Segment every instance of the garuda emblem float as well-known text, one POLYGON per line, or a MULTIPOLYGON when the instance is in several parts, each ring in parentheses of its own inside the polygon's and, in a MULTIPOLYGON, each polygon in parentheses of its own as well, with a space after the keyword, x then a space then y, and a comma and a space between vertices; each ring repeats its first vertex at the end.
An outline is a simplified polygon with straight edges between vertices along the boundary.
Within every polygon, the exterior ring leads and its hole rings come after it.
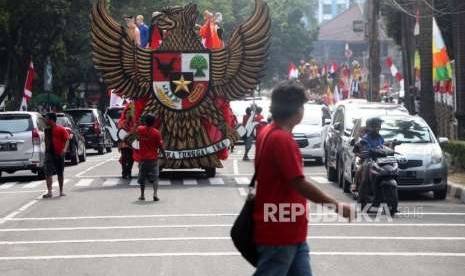
POLYGON ((164 9, 152 19, 152 23, 157 25, 160 30, 166 31, 162 44, 157 50, 139 48, 130 37, 127 30, 109 15, 105 5, 105 0, 98 0, 91 11, 93 58, 96 68, 101 72, 108 87, 117 90, 127 98, 138 99, 142 98, 147 99, 143 114, 151 114, 158 118, 168 156, 162 165, 166 168, 204 168, 209 169, 223 167, 217 154, 236 141, 238 137, 235 129, 228 125, 221 105, 249 94, 255 88, 259 79, 263 77, 270 38, 270 19, 268 6, 261 0, 256 0, 255 9, 251 17, 233 31, 224 47, 213 50, 205 49, 194 29, 198 15, 196 5, 190 4, 183 7, 169 7, 164 9))

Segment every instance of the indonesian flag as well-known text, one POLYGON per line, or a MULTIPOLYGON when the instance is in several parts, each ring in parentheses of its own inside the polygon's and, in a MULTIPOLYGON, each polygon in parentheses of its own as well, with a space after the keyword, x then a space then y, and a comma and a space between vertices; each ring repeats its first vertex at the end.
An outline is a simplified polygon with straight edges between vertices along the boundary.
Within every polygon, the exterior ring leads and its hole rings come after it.
POLYGON ((420 22, 419 17, 420 19, 419 9, 417 9, 416 14, 416 21, 414 29, 414 36, 416 36, 420 35, 420 22))
POLYGON ((115 89, 112 89, 108 91, 110 98, 110 102, 109 106, 112 107, 118 106, 122 106, 125 104, 125 100, 119 95, 117 94, 115 89))
POLYGON ((328 72, 328 69, 326 64, 325 64, 322 69, 321 74, 322 76, 326 76, 328 72))
POLYGON ((288 67, 288 78, 289 80, 293 79, 297 79, 299 75, 299 72, 297 66, 292 62, 291 62, 288 67))
POLYGON ((31 58, 25 82, 23 95, 22 102, 20 107, 20 111, 27 111, 27 105, 28 101, 32 98, 32 85, 33 79, 35 75, 35 72, 32 60, 32 58, 31 58))
POLYGON ((398 82, 400 82, 403 78, 402 74, 398 71, 397 67, 394 65, 391 57, 389 57, 386 59, 386 63, 389 68, 390 68, 391 74, 394 78, 395 77, 398 82))
POLYGON ((337 70, 338 68, 336 63, 334 61, 333 63, 330 67, 329 72, 330 74, 334 74, 337 70))

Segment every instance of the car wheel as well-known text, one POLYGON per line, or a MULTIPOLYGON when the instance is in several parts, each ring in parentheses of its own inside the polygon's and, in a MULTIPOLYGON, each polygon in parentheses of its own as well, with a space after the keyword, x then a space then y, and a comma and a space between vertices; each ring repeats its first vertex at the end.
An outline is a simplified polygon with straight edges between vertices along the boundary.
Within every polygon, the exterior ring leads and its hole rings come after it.
POLYGON ((0 171, 0 179, 2 176, 2 171, 0 171))
POLYGON ((435 191, 434 192, 434 198, 438 200, 442 200, 446 199, 447 195, 447 186, 446 188, 441 190, 435 191))
POLYGON ((73 153, 71 155, 71 164, 73 165, 77 165, 79 162, 79 157, 78 148, 79 147, 75 146, 73 148, 73 153))
POLYGON ((102 146, 97 149, 99 150, 97 150, 99 155, 103 155, 104 153, 104 147, 102 146))
POLYGON ((107 153, 111 153, 112 151, 112 147, 110 146, 111 147, 106 147, 106 151, 107 153))
POLYGON ((211 178, 216 176, 216 168, 214 167, 209 167, 211 168, 206 168, 205 170, 207 177, 211 178))
POLYGON ((39 169, 37 173, 38 178, 41 180, 45 179, 45 174, 44 169, 39 169))
POLYGON ((337 171, 333 168, 329 166, 328 161, 328 157, 327 153, 325 153, 326 159, 326 167, 327 177, 328 181, 333 181, 331 182, 337 181, 337 171))
POLYGON ((340 162, 338 157, 336 172, 337 170, 337 183, 339 188, 342 188, 343 186, 344 177, 343 172, 343 165, 341 160, 340 162))
POLYGON ((316 164, 321 166, 322 164, 323 166, 323 158, 316 158, 315 160, 316 164))
POLYGON ((86 160, 86 150, 84 147, 82 155, 79 156, 79 161, 81 162, 85 162, 86 160))

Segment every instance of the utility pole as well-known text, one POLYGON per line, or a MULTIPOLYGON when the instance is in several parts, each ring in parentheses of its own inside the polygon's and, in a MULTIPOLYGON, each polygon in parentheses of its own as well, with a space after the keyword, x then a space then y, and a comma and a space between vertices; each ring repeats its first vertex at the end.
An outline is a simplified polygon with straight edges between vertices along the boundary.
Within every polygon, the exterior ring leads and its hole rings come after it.
POLYGON ((369 72, 369 90, 367 96, 367 101, 380 101, 379 89, 380 87, 380 75, 381 71, 380 60, 380 52, 379 29, 379 25, 378 23, 380 7, 380 1, 376 0, 368 0, 367 3, 368 24, 369 54, 369 64, 368 68, 369 72))
MULTIPOLYGON (((456 91, 456 117, 458 121, 458 129, 457 134, 459 139, 464 140, 465 138, 465 21, 463 18, 464 14, 455 14, 453 18, 453 31, 455 58, 456 91)), ((465 2, 462 0, 455 0, 455 6, 457 11, 465 11, 465 2)))
MULTIPOLYGON (((413 21, 411 16, 405 13, 401 13, 401 32, 402 60, 404 76, 404 82, 405 94, 404 99, 405 105, 409 112, 413 114, 415 112, 414 101, 415 96, 411 88, 415 86, 415 76, 414 71, 413 58, 415 50, 415 46, 413 34, 411 30, 413 26, 413 21)), ((403 4, 407 1, 404 0, 403 4)))

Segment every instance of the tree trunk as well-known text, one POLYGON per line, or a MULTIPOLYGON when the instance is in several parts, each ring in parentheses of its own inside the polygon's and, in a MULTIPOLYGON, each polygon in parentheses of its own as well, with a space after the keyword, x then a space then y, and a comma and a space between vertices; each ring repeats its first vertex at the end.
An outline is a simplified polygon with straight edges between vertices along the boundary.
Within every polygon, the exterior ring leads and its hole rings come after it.
POLYGON ((413 64, 413 58, 415 50, 414 39, 412 31, 414 21, 412 17, 402 12, 401 17, 401 26, 403 26, 401 29, 401 38, 402 56, 402 60, 404 76, 404 83, 405 93, 404 97, 405 105, 411 114, 415 113, 414 101, 413 88, 415 84, 415 80, 413 64))
MULTIPOLYGON (((433 86, 432 61, 432 10, 422 1, 419 2, 420 14, 420 26, 419 49, 421 64, 421 81, 420 104, 420 114, 430 126, 434 133, 437 133, 437 125, 435 109, 435 102, 433 86)), ((431 5, 431 0, 424 0, 430 2, 431 5)))
MULTIPOLYGON (((455 14, 453 20, 453 29, 455 65, 456 87, 456 101, 457 105, 456 117, 458 121, 458 129, 457 134, 459 139, 465 139, 465 21, 463 18, 464 14, 455 14)), ((461 11, 465 10, 465 1, 461 0, 455 0, 455 7, 457 11, 461 11)))

